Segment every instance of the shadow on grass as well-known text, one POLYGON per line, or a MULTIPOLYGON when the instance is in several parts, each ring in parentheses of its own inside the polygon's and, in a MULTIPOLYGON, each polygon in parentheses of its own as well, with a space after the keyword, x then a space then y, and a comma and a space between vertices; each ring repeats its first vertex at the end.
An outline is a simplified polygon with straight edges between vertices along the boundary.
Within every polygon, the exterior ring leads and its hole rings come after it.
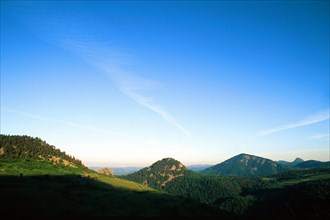
POLYGON ((223 217, 227 218, 231 216, 216 209, 197 202, 180 197, 168 195, 168 194, 150 191, 143 191, 141 192, 114 187, 91 178, 85 177, 78 175, 36 175, 32 176, 0 176, 0 214, 10 219, 20 217, 29 218, 27 217, 41 218, 45 219, 54 217, 59 218, 96 218, 123 217, 125 218, 148 217, 223 217))

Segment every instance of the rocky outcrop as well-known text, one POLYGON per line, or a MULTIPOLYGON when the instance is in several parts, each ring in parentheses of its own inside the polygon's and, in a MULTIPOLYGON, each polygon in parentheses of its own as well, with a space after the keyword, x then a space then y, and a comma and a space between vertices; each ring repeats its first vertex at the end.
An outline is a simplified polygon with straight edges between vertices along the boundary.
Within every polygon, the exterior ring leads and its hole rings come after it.
POLYGON ((98 173, 99 173, 111 176, 113 175, 111 170, 107 168, 103 168, 99 170, 98 169, 98 173))

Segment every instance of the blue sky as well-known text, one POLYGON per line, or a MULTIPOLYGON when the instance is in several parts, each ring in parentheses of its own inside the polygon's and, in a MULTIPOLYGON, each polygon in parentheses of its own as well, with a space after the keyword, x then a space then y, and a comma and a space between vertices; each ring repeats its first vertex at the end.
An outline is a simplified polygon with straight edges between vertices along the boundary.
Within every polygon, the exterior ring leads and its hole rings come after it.
POLYGON ((201 163, 215 164, 243 152, 277 160, 282 159, 292 161, 298 156, 306 159, 329 160, 329 5, 328 1, 173 1, 146 2, 140 1, 56 1, 52 2, 24 1, 1 1, 1 133, 27 135, 41 138, 71 155, 81 159, 87 165, 107 165, 111 166, 148 165, 165 157, 172 157, 186 164, 201 163))

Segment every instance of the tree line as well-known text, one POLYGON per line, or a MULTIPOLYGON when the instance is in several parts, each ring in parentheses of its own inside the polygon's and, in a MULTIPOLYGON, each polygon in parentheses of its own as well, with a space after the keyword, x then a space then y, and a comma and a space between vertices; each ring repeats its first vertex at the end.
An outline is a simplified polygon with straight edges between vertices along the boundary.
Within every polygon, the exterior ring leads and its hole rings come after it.
POLYGON ((62 159, 60 160, 66 160, 72 163, 81 167, 86 167, 82 163, 82 161, 61 151, 54 146, 47 143, 39 138, 35 137, 31 137, 26 135, 21 136, 19 135, 8 135, 0 134, 0 159, 40 159, 49 160, 52 156, 57 157, 62 159))

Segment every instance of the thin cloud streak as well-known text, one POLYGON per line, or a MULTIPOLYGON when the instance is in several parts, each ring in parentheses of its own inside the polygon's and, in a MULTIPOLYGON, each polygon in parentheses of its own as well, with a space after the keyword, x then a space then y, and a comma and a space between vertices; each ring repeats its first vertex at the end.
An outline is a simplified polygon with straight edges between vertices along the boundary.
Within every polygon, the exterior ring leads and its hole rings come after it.
MULTIPOLYGON (((185 135, 190 136, 190 133, 180 124, 176 120, 176 119, 161 106, 154 103, 150 97, 141 94, 142 91, 158 88, 158 83, 152 80, 147 79, 143 78, 138 75, 130 73, 126 71, 121 68, 123 61, 122 59, 117 60, 115 54, 105 55, 110 53, 107 53, 100 48, 94 47, 96 44, 89 46, 89 44, 85 42, 75 41, 65 41, 65 47, 70 50, 71 50, 77 54, 81 57, 87 62, 91 64, 95 67, 102 71, 110 77, 116 86, 121 92, 134 101, 152 111, 156 113, 162 117, 164 121, 182 131, 185 135)), ((106 49, 106 46, 102 47, 106 49)))
MULTIPOLYGON (((45 39, 54 44, 74 54, 92 66, 100 70, 110 77, 120 91, 125 95, 142 106, 161 116, 164 121, 182 131, 185 135, 189 135, 189 132, 181 125, 177 121, 174 117, 161 106, 155 103, 147 96, 141 93, 143 91, 157 88, 158 82, 143 78, 124 69, 125 66, 130 64, 129 54, 123 54, 121 50, 113 45, 109 46, 109 42, 102 41, 102 36, 99 36, 90 32, 87 33, 83 30, 87 27, 82 23, 73 14, 68 14, 59 16, 44 14, 44 10, 38 14, 33 16, 34 20, 31 21, 29 14, 23 13, 21 18, 23 23, 35 31, 37 35, 41 35, 45 39), (40 18, 47 17, 46 21, 40 18)), ((18 9, 25 13, 26 10, 24 7, 18 9)), ((51 6, 47 5, 46 8, 51 6)))
POLYGON ((162 107, 155 104, 149 99, 146 98, 131 90, 127 90, 123 92, 129 97, 141 105, 160 115, 166 122, 174 126, 180 130, 186 135, 188 136, 190 135, 188 131, 177 122, 169 113, 165 111, 162 107))
POLYGON ((154 81, 142 78, 138 76, 133 75, 114 67, 116 65, 112 65, 111 68, 107 65, 98 64, 97 66, 110 76, 120 91, 128 97, 136 102, 141 105, 158 114, 162 117, 164 121, 182 131, 185 135, 190 136, 190 132, 177 122, 176 119, 161 106, 153 102, 152 98, 141 94, 143 90, 144 91, 153 89, 158 88, 158 83, 154 81))
POLYGON ((104 129, 93 127, 87 125, 79 124, 61 120, 45 117, 32 114, 7 108, 5 108, 1 107, 1 111, 3 111, 20 115, 26 117, 34 119, 36 119, 44 121, 52 122, 81 129, 84 129, 100 133, 103 133, 115 136, 120 136, 125 137, 142 140, 148 143, 155 140, 149 138, 141 137, 127 134, 115 131, 104 129))
POLYGON ((303 119, 303 120, 293 123, 277 127, 260 131, 256 134, 257 135, 252 136, 252 138, 264 136, 279 132, 290 129, 306 126, 324 121, 329 120, 329 109, 317 113, 303 119))

